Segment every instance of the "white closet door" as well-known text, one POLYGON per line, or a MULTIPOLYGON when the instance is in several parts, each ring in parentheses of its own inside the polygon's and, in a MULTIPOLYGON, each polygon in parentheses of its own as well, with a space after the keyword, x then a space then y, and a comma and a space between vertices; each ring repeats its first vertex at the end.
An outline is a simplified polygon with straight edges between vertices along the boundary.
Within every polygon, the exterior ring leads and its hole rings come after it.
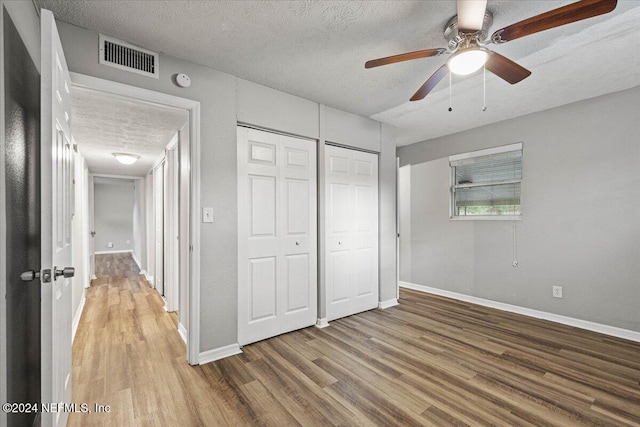
POLYGON ((378 155, 330 146, 326 146, 325 152, 326 206, 326 262, 327 320, 332 320, 378 307, 378 155))
POLYGON ((317 229, 316 142, 279 135, 238 126, 238 263, 239 267, 238 280, 239 343, 243 345, 315 324, 317 315, 317 229))

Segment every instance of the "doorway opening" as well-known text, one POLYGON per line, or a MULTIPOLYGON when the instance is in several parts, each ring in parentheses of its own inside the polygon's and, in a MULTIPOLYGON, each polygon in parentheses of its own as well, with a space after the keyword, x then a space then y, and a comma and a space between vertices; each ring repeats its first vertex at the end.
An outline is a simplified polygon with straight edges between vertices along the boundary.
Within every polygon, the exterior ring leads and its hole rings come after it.
POLYGON ((199 228, 197 224, 199 171, 198 157, 199 147, 199 103, 189 100, 78 74, 71 73, 74 102, 74 125, 72 131, 88 167, 89 211, 90 242, 86 256, 89 261, 89 279, 96 279, 99 257, 122 252, 164 300, 166 311, 177 312, 178 332, 187 345, 186 358, 190 364, 197 364, 199 352, 199 307, 198 254, 194 249, 199 246, 199 228), (116 154, 129 154, 135 161, 131 164, 120 164, 116 154))

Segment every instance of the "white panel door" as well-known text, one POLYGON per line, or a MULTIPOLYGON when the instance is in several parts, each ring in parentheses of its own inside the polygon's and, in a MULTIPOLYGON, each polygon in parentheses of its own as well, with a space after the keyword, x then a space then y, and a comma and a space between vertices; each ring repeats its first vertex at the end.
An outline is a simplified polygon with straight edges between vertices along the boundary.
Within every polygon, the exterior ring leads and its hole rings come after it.
POLYGON ((155 262, 154 285, 160 295, 164 295, 164 206, 164 198, 165 194, 164 187, 164 162, 161 162, 153 171, 154 200, 155 252, 155 262))
MULTIPOLYGON (((41 349, 42 361, 41 370, 42 380, 41 401, 45 403, 58 402, 71 403, 71 371, 72 325, 71 278, 73 274, 70 268, 72 257, 71 229, 72 202, 71 197, 72 175, 72 155, 70 121, 71 108, 70 77, 53 15, 50 11, 43 9, 41 16, 41 136, 41 209, 42 256, 41 291, 41 349)), ((66 411, 52 412, 43 412, 40 419, 43 426, 66 426, 67 416, 66 411)))
POLYGON ((238 127, 238 246, 239 266, 238 279, 239 343, 243 345, 315 324, 317 315, 317 233, 316 142, 246 128, 238 127))
POLYGON ((325 146, 326 234, 325 252, 326 260, 327 319, 332 320, 375 308, 378 304, 378 155, 331 146, 325 146))

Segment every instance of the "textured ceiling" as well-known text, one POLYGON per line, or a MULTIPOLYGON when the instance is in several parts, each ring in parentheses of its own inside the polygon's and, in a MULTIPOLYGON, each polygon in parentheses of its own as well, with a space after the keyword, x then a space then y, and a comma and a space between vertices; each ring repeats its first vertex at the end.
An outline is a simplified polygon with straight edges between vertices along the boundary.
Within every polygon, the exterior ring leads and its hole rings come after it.
POLYGON ((85 157, 90 171, 94 173, 136 176, 144 176, 176 133, 188 120, 188 111, 175 109, 153 104, 144 103, 85 89, 75 88, 72 91, 73 100, 72 121, 73 136, 81 154, 85 157), (134 165, 122 165, 113 156, 114 151, 140 155, 140 159, 134 165))
MULTIPOLYGON (((362 66, 366 60, 425 48, 444 47, 443 28, 456 11, 456 1, 162 1, 36 0, 40 6, 53 10, 58 19, 122 39, 146 48, 189 60, 274 88, 397 126, 397 142, 402 145, 633 87, 640 85, 640 2, 636 0, 619 0, 617 9, 609 14, 534 35, 492 48, 531 70, 534 75, 513 87, 491 75, 487 79, 488 110, 482 113, 482 78, 478 75, 455 81, 453 88, 453 113, 448 112, 448 82, 444 81, 424 101, 409 103, 408 99, 417 89, 447 58, 440 57, 423 59, 367 70, 362 66)), ((488 7, 494 14, 494 30, 573 1, 488 1, 488 7)))

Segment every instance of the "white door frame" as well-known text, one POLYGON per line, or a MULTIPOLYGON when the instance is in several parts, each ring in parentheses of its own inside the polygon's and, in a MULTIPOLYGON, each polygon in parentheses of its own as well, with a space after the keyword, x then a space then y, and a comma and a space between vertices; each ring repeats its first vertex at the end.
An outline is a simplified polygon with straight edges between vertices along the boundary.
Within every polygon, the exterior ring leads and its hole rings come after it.
POLYGON ((181 247, 181 252, 188 249, 190 254, 180 254, 191 261, 186 266, 188 270, 188 279, 186 284, 188 299, 188 316, 184 316, 188 323, 187 327, 187 361, 192 365, 199 365, 200 319, 200 102, 120 83, 72 72, 71 79, 74 86, 86 88, 147 102, 185 109, 189 111, 189 125, 190 147, 189 164, 190 174, 189 217, 183 220, 188 223, 189 235, 185 236, 188 241, 187 245, 181 247))
MULTIPOLYGON (((88 198, 87 202, 88 210, 88 214, 89 232, 90 234, 95 232, 94 213, 94 183, 93 176, 90 171, 88 174, 88 198)), ((89 268, 89 274, 90 282, 96 278, 95 271, 95 235, 91 235, 89 239, 89 244, 87 248, 88 252, 89 268)))
MULTIPOLYGON (((166 254, 164 242, 167 233, 165 213, 166 203, 165 170, 165 153, 164 150, 160 157, 154 164, 152 168, 152 211, 154 235, 153 246, 154 268, 152 273, 154 278, 153 286, 161 297, 165 298, 165 266, 166 254), (162 227, 158 229, 158 222, 162 219, 162 227), (161 193, 162 199, 160 201, 159 193, 161 193), (159 185, 163 188, 158 188, 159 185)), ((166 308, 166 300, 165 302, 165 310, 166 308)))
POLYGON ((177 132, 165 149, 166 160, 165 183, 165 234, 164 238, 165 252, 165 275, 164 279, 166 308, 169 313, 178 310, 179 306, 179 268, 174 267, 179 264, 179 202, 178 198, 179 180, 178 173, 179 169, 178 158, 178 150, 179 132, 177 132))

